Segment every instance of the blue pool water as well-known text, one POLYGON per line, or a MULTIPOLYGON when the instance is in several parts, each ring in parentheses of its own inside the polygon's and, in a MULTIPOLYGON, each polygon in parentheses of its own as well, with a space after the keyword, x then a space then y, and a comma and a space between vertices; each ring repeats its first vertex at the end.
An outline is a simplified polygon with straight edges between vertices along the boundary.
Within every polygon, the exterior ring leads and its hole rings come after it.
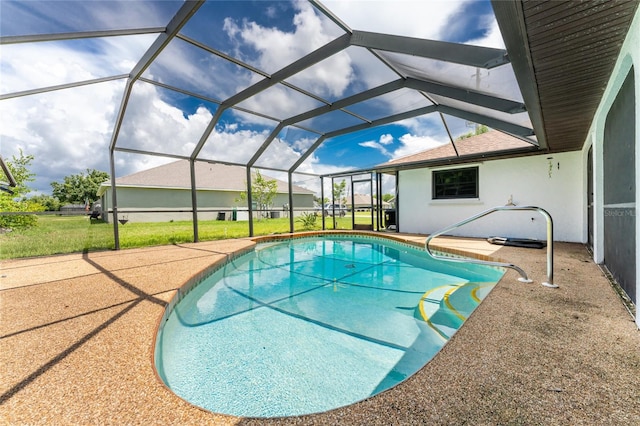
POLYGON ((238 258, 202 281, 178 303, 160 328, 156 345, 156 368, 163 381, 178 395, 188 401, 211 411, 241 416, 266 417, 297 415, 324 411, 353 403, 392 387, 416 372, 435 355, 501 277, 503 270, 472 264, 448 263, 429 259, 422 250, 384 239, 332 236, 287 240, 282 242, 259 244, 256 250, 238 258))

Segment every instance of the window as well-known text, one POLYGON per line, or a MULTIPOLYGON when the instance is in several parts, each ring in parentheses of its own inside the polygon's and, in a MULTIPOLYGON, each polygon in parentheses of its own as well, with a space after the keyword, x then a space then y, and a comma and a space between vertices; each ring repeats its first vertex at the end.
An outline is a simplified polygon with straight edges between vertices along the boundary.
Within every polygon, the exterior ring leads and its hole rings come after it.
POLYGON ((471 198, 479 198, 478 183, 478 167, 471 167, 467 168, 432 171, 433 188, 432 193, 432 199, 448 199, 471 198))

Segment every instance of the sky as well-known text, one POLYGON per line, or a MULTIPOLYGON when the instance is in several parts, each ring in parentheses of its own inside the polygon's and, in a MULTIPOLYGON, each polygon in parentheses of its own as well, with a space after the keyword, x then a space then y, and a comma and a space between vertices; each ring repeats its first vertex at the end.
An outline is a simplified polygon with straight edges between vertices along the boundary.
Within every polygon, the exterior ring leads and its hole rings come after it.
MULTIPOLYGON (((175 38, 144 73, 143 78, 178 87, 201 96, 197 98, 141 81, 135 83, 117 139, 117 147, 176 155, 191 155, 219 106, 204 99, 224 100, 273 73, 345 33, 309 3, 300 1, 207 1, 182 30, 181 34, 233 57, 252 68, 248 70, 175 38)), ((95 84, 0 100, 0 152, 6 160, 21 152, 36 157, 31 168, 36 177, 33 194, 51 194, 51 181, 61 182, 65 176, 93 169, 109 172, 109 148, 127 79, 122 78, 95 84)), ((156 38, 157 34, 139 35, 0 45, 0 93, 5 94, 100 78, 127 75, 156 38)), ((341 0, 321 2, 352 29, 500 48, 504 47, 489 1, 396 1, 341 0)), ((164 27, 181 5, 180 1, 0 1, 0 35, 11 36, 102 30, 164 27)), ((326 140, 297 170, 308 173, 325 174, 349 169, 370 167, 449 142, 439 114, 433 114, 326 140)), ((262 144, 280 120, 323 105, 318 100, 279 84, 237 105, 258 115, 230 109, 224 112, 200 153, 200 158, 245 164, 262 144)), ((351 47, 289 78, 287 82, 313 95, 332 101, 399 78, 363 48, 351 47)), ((288 169, 318 137, 317 129, 329 130, 363 122, 340 111, 300 123, 303 128, 286 127, 258 160, 256 166, 288 169)), ((390 112, 427 105, 424 98, 406 89, 349 108, 355 114, 374 119, 390 112)), ((481 89, 518 100, 517 87, 494 83, 501 75, 500 68, 475 78, 475 70, 452 66, 443 73, 471 88, 481 80, 481 89)), ((115 152, 116 177, 153 167, 176 159, 166 157, 115 152)), ((442 73, 444 64, 409 58, 398 58, 407 69, 429 78, 431 69, 442 73)), ((447 122, 453 134, 467 133, 473 127, 463 120, 450 118, 447 122)), ((318 191, 318 180, 299 174, 294 182, 318 191)), ((282 179, 283 174, 265 170, 265 174, 282 179)))

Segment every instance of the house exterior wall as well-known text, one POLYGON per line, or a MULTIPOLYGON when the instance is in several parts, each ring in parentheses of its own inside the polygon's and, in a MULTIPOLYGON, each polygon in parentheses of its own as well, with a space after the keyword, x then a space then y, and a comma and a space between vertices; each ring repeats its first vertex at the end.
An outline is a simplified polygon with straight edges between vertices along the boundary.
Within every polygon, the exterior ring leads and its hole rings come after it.
MULTIPOLYGON (((588 137, 585 143, 585 151, 593 145, 594 201, 594 261, 598 263, 605 263, 604 248, 605 236, 604 232, 605 212, 604 187, 604 139, 606 119, 612 107, 629 72, 633 72, 635 81, 635 118, 635 175, 637 180, 640 175, 640 9, 638 9, 622 47, 621 52, 594 118, 588 137)), ((640 278, 637 272, 637 268, 640 263, 640 222, 637 218, 637 202, 640 198, 640 185, 636 185, 634 206, 629 208, 635 218, 635 259, 636 274, 635 293, 640 295, 640 278)), ((636 323, 640 329, 640 312, 636 308, 636 323)))
MULTIPOLYGON (((163 222, 173 220, 192 220, 191 205, 191 191, 187 189, 173 189, 163 188, 117 187, 118 215, 132 222, 163 222), (161 212, 153 212, 153 210, 164 210, 161 212), (138 212, 140 210, 146 210, 149 212, 138 212), (139 210, 133 213, 132 210, 139 210)), ((236 208, 238 220, 248 220, 246 201, 240 201, 240 191, 233 191, 197 190, 198 209, 211 209, 212 211, 198 213, 198 219, 203 220, 216 220, 219 212, 224 212, 226 221, 232 217, 231 212, 236 208)), ((293 202, 296 209, 313 209, 313 194, 293 194, 293 202)), ((289 203, 288 194, 276 194, 271 211, 283 212, 283 204, 289 203)), ((112 192, 110 188, 102 195, 102 208, 105 213, 111 209, 112 192)), ((104 214, 104 219, 109 222, 112 216, 104 214)))
MULTIPOLYGON (((554 241, 585 242, 583 209, 586 195, 583 176, 582 153, 578 152, 541 155, 462 165, 401 171, 399 179, 400 192, 399 203, 399 227, 401 232, 432 233, 490 208, 507 204, 510 198, 518 206, 530 205, 540 207, 548 211, 554 220, 554 241), (479 170, 479 199, 432 200, 432 171, 459 168, 477 166, 479 170)), ((492 236, 527 238, 546 240, 546 222, 543 216, 536 212, 510 212, 495 213, 459 228, 450 234, 454 235, 486 238, 492 236)))

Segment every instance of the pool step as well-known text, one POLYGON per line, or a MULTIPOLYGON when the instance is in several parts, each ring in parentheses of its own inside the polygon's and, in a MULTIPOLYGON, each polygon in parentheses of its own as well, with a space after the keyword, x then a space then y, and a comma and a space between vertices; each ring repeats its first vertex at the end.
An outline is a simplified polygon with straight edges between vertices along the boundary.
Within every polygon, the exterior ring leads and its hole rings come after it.
POLYGON ((454 334, 487 294, 495 284, 491 282, 467 282, 440 286, 427 291, 421 298, 419 304, 419 309, 420 317, 442 337, 447 340, 454 334))

